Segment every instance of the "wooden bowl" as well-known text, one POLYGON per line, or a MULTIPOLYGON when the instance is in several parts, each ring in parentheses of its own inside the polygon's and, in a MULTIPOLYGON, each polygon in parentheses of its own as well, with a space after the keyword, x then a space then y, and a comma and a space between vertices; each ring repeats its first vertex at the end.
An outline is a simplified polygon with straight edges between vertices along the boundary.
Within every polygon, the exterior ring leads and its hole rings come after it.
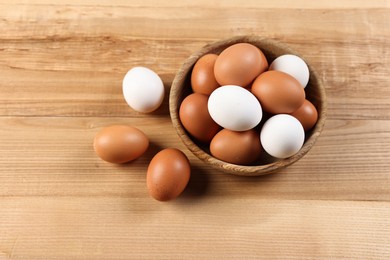
MULTIPOLYGON (((237 175, 248 176, 255 176, 267 174, 281 169, 295 162, 301 158, 311 149, 323 128, 326 117, 326 106, 327 108, 325 89, 318 75, 312 67, 308 64, 310 75, 310 80, 305 90, 307 99, 312 102, 317 109, 318 113, 318 120, 313 129, 305 133, 305 143, 298 153, 286 159, 277 159, 266 155, 254 165, 249 166, 237 165, 225 162, 215 158, 210 154, 208 145, 202 144, 191 138, 183 126, 179 117, 179 111, 180 105, 183 99, 192 92, 190 81, 192 69, 197 60, 204 55, 210 53, 220 54, 221 51, 234 44, 243 42, 253 44, 262 50, 270 64, 276 57, 285 54, 292 54, 303 57, 282 43, 276 41, 255 36, 239 36, 216 42, 207 45, 190 56, 184 63, 177 73, 171 86, 169 103, 171 119, 174 127, 182 141, 192 153, 205 163, 220 171, 237 175)), ((262 154, 266 154, 264 150, 262 154)))

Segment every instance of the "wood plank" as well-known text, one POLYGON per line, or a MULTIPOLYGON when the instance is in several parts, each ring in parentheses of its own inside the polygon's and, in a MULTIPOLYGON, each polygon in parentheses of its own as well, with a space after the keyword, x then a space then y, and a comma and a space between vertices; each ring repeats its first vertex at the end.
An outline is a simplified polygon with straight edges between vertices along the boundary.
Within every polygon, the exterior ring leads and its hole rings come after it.
MULTIPOLYGON (((370 41, 373 35, 383 39, 390 34, 390 29, 386 27, 388 14, 390 9, 327 9, 299 10, 281 9, 274 12, 259 5, 252 7, 241 6, 233 8, 229 7, 196 7, 192 8, 185 6, 147 6, 119 7, 56 5, 24 5, 17 7, 12 4, 4 4, 0 10, 0 25, 7 29, 0 39, 61 39, 71 37, 96 37, 109 36, 139 38, 146 39, 167 38, 167 36, 177 39, 219 39, 239 34, 260 34, 266 37, 295 40, 303 39, 307 40, 319 38, 324 42, 332 39, 345 40, 349 37, 360 36, 361 40, 370 41), (288 23, 284 22, 286 17, 295 22, 288 23), (191 29, 195 24, 197 28, 203 28, 195 31, 191 29), (23 15, 19 14, 23 9, 23 15), (306 38, 310 34, 310 39, 306 38)), ((345 42, 352 45, 352 41, 345 42)))
MULTIPOLYGON (((261 6, 262 8, 283 9, 311 9, 332 8, 336 9, 353 8, 359 9, 376 8, 390 8, 390 1, 386 0, 367 1, 363 0, 345 0, 341 1, 335 0, 331 0, 323 2, 313 3, 312 1, 300 0, 278 0, 270 1, 248 0, 239 4, 247 8, 255 8, 261 6)), ((97 4, 96 0, 68 0, 65 5, 72 6, 89 6, 120 7, 156 7, 156 0, 134 0, 130 1, 114 0, 100 0, 97 4)), ((238 3, 234 0, 229 0, 221 2, 220 1, 200 0, 197 1, 185 0, 179 1, 165 1, 157 4, 161 7, 178 7, 217 8, 225 7, 236 8, 238 3)), ((27 0, 14 0, 12 5, 20 5, 31 4, 31 1, 27 0)), ((47 5, 48 1, 46 0, 34 0, 34 5, 47 5)), ((64 5, 64 2, 59 0, 53 0, 49 2, 50 5, 64 5)), ((5 0, 0 0, 0 4, 9 4, 9 1, 5 0)))
POLYGON ((180 141, 167 117, 131 118, 51 118, 41 117, 0 118, 0 196, 102 196, 145 197, 145 175, 147 166, 153 155, 163 148, 174 147, 181 149, 189 156, 193 169, 193 173, 188 192, 195 195, 220 196, 228 198, 247 198, 294 199, 375 200, 390 201, 389 176, 390 160, 390 122, 381 120, 329 120, 322 135, 312 150, 300 161, 276 174, 253 178, 234 176, 218 172, 206 166, 189 152, 180 141), (146 154, 134 162, 123 165, 113 165, 100 160, 95 154, 92 147, 93 137, 100 128, 112 124, 130 124, 144 131, 150 139, 152 145, 146 154))
POLYGON ((4 256, 14 259, 90 259, 127 259, 131 258, 154 259, 208 259, 215 257, 221 259, 275 258, 294 259, 385 259, 390 257, 390 208, 388 202, 311 201, 303 200, 272 200, 257 198, 249 199, 229 198, 229 204, 225 198, 207 196, 200 203, 192 197, 183 198, 171 203, 160 203, 147 198, 94 197, 48 198, 37 197, 33 198, 1 198, 0 250, 4 256))
MULTIPOLYGON (((7 29, 0 37, 0 72, 2 76, 0 80, 0 115, 31 116, 142 116, 128 109, 121 94, 121 82, 126 71, 134 66, 147 66, 159 73, 163 79, 167 92, 176 72, 185 59, 193 52, 209 42, 236 34, 256 33, 259 29, 264 36, 283 41, 298 51, 318 70, 327 90, 329 103, 329 117, 336 119, 390 119, 390 91, 387 85, 387 78, 390 73, 390 47, 387 40, 390 36, 390 28, 386 25, 390 10, 311 10, 301 13, 287 9, 271 15, 268 10, 259 8, 255 10, 243 9, 244 17, 251 17, 246 21, 240 21, 240 27, 230 24, 222 14, 217 18, 209 16, 204 10, 195 12, 194 16, 181 17, 183 9, 177 8, 173 11, 163 7, 135 7, 137 16, 126 16, 127 12, 126 8, 117 10, 100 7, 87 7, 43 6, 35 7, 21 18, 12 5, 6 5, 0 12, 4 18, 0 21, 0 25, 7 29), (187 35, 186 29, 199 20, 207 24, 213 23, 216 31, 202 30, 196 38, 187 35), (298 22, 282 27, 284 17, 290 17, 298 22), (156 30, 160 24, 165 24, 166 31, 156 30), (103 32, 98 24, 105 24, 103 32), (268 24, 267 30, 262 27, 264 23, 268 24), (178 17, 169 12, 179 12, 178 17), (113 18, 105 12, 117 15, 113 18), (156 17, 149 16, 157 13, 161 15, 156 17), (180 27, 176 26, 180 17, 180 27), (165 19, 166 16, 178 18, 165 19), (311 37, 308 42, 307 35, 311 37)), ((166 101, 162 108, 156 114, 166 114, 168 110, 166 101)))
MULTIPOLYGON (((65 53, 61 58, 58 54, 58 47, 50 47, 53 43, 30 43, 11 44, 3 50, 6 65, 0 67, 0 71, 3 76, 0 80, 1 102, 0 115, 9 115, 26 116, 30 115, 61 116, 143 116, 128 108, 122 96, 121 86, 123 77, 128 70, 134 66, 147 66, 159 73, 163 80, 166 88, 165 102, 157 114, 168 114, 168 97, 170 85, 182 62, 202 43, 170 41, 170 45, 175 46, 170 52, 165 52, 160 49, 166 43, 154 40, 150 41, 129 41, 126 48, 126 42, 117 43, 111 43, 103 49, 96 48, 96 42, 65 42, 61 44, 74 52, 71 56, 65 53), (88 50, 96 50, 89 53, 79 49, 89 45, 88 50), (181 53, 174 51, 180 45, 184 46, 181 53), (29 50, 30 46, 35 46, 40 52, 29 50), (138 57, 143 55, 147 62, 142 62, 138 57), (90 56, 103 58, 90 61, 90 56), (151 56, 157 55, 161 63, 156 63, 156 58, 151 56), (105 58, 112 62, 102 63, 105 58), (156 52, 147 51, 156 47, 156 52), (113 50, 118 49, 107 54, 106 50, 113 50), (175 59, 170 59, 172 55, 177 55, 175 59), (82 51, 83 55, 75 55, 82 51), (138 52, 135 56, 131 52, 138 52)), ((313 60, 313 65, 319 72, 325 84, 328 96, 329 110, 328 116, 332 118, 359 119, 363 118, 376 119, 390 119, 390 91, 387 87, 387 77, 390 73, 389 59, 384 59, 381 52, 371 51, 373 60, 369 61, 364 57, 352 57, 357 52, 366 52, 372 47, 368 44, 358 49, 347 50, 348 46, 342 47, 337 51, 341 56, 344 52, 344 59, 337 61, 332 60, 330 53, 336 51, 331 47, 320 56, 310 56, 308 60, 313 60), (351 65, 349 58, 353 59, 355 65, 351 65), (365 73, 353 73, 358 70, 365 73), (317 58, 324 62, 316 62, 317 58)))

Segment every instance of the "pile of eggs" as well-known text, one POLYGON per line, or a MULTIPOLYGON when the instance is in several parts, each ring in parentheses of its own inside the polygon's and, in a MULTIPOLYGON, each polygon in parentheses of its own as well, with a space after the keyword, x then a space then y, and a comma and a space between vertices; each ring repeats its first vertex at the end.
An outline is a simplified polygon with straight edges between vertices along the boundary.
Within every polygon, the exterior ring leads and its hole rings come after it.
MULTIPOLYGON (((309 68, 300 57, 290 54, 279 56, 269 64, 263 52, 255 46, 248 43, 237 43, 225 49, 219 54, 206 54, 195 63, 191 73, 191 85, 193 92, 184 98, 180 105, 179 116, 181 123, 192 138, 209 147, 210 153, 219 160, 238 165, 252 165, 262 160, 263 151, 276 158, 287 158, 300 151, 305 139, 305 133, 315 126, 318 117, 316 107, 306 98, 305 88, 309 80, 309 68)), ((158 201, 172 200, 181 194, 189 182, 191 171, 190 162, 183 152, 175 148, 166 148, 154 155, 148 166, 146 174, 146 182, 149 194, 158 201)), ((101 129, 94 138, 94 150, 99 157, 108 162, 117 164, 130 162, 144 155, 149 148, 149 138, 141 130, 129 125, 112 125, 101 129)), ((128 71, 123 80, 123 93, 125 101, 133 110, 143 113, 153 112, 162 104, 165 90, 162 80, 155 72, 145 67, 135 67, 128 71)))
POLYGON ((290 54, 279 56, 269 64, 263 52, 257 47, 248 43, 237 43, 225 49, 219 54, 207 54, 201 57, 194 65, 191 75, 191 85, 193 92, 184 98, 180 105, 179 116, 182 125, 193 139, 209 147, 211 155, 220 160, 237 165, 251 165, 260 162, 264 151, 273 157, 281 159, 290 157, 299 152, 305 140, 305 132, 309 131, 317 122, 318 114, 314 105, 306 99, 305 88, 309 81, 309 70, 307 65, 300 57, 290 54))
MULTIPOLYGON (((190 177, 191 169, 189 160, 183 152, 175 148, 167 148, 158 152, 151 160, 147 169, 146 176, 146 183, 149 194, 155 199, 159 201, 166 201, 174 199, 182 193, 188 184, 190 177)), ((93 146, 96 153, 101 159, 110 163, 120 164, 133 161, 145 154, 149 147, 150 142, 146 134, 136 127, 125 125, 113 125, 102 128, 95 136, 93 146)), ((123 80, 123 91, 124 99, 132 109, 138 112, 145 113, 153 112, 160 107, 164 97, 164 86, 160 77, 153 71, 145 67, 135 67, 128 71, 123 80)))

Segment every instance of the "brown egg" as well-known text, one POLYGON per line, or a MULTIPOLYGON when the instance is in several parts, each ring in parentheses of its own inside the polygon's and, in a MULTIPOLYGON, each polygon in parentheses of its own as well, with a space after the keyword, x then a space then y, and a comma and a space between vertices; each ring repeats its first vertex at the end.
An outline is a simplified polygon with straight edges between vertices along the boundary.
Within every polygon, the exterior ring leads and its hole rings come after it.
POLYGON ((97 133, 94 139, 94 149, 98 156, 102 159, 108 162, 113 163, 123 163, 128 162, 134 160, 142 155, 147 149, 149 145, 149 141, 147 136, 143 132, 138 129, 134 127, 123 125, 115 125, 103 128, 100 132, 97 133))
POLYGON ((206 54, 199 59, 195 64, 191 76, 191 84, 193 92, 202 94, 209 95, 217 88, 220 86, 216 80, 214 74, 214 65, 218 55, 214 54, 206 54))
POLYGON ((265 56, 260 49, 253 45, 246 43, 239 43, 231 46, 222 51, 215 62, 214 69, 215 78, 220 85, 236 85, 244 87, 250 84, 257 76, 268 68, 268 63, 265 56))
POLYGON ((161 151, 152 158, 147 170, 147 186, 149 194, 155 199, 161 201, 167 201, 175 198, 183 192, 188 183, 190 176, 190 164, 188 159, 182 151, 173 148, 169 148, 161 151))
POLYGON ((268 112, 274 114, 291 113, 299 108, 303 103, 305 99, 305 94, 304 89, 296 79, 288 74, 283 72, 277 71, 267 71, 258 76, 253 83, 251 91, 257 97, 260 102, 263 109, 268 112))
POLYGON ((220 126, 214 122, 209 113, 207 105, 208 101, 208 96, 201 94, 197 93, 193 93, 186 97, 181 103, 179 111, 179 115, 181 122, 186 130, 196 139, 202 142, 210 142, 211 140, 220 129, 220 126))
POLYGON ((229 163, 241 165, 247 165, 257 160, 261 154, 261 150, 260 137, 259 133, 252 129, 247 131, 239 132, 232 131, 227 129, 223 129, 214 137, 210 144, 210 151, 212 155, 216 158, 229 163))
POLYGON ((299 120, 303 126, 304 130, 307 131, 311 129, 316 123, 318 118, 318 113, 314 105, 309 101, 305 99, 304 104, 303 102, 302 106, 292 113, 290 114, 299 120))

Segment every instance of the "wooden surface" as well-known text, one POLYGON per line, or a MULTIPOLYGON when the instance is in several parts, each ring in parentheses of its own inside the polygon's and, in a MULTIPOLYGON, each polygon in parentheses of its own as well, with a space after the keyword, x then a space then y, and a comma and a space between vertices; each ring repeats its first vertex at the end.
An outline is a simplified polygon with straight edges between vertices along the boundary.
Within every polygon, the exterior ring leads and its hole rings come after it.
POLYGON ((0 259, 313 259, 390 259, 390 1, 263 1, 187 1, 52 0, 0 0, 0 259), (175 74, 185 58, 204 45, 213 41, 244 34, 255 34, 285 42, 300 53, 315 67, 325 84, 328 98, 328 118, 323 132, 313 149, 301 160, 276 174, 253 178, 233 176, 207 168, 189 152, 179 140, 170 122, 167 95, 161 109, 150 115, 135 113, 126 105, 121 92, 121 80, 129 68, 138 65, 150 67, 161 76, 168 91, 175 74), (156 202, 147 195, 145 172, 151 157, 161 149, 168 147, 181 148, 192 162, 192 175, 189 186, 178 200, 166 203, 156 202), (150 137, 151 149, 140 159, 125 165, 110 165, 95 156, 92 146, 93 135, 103 126, 122 123, 138 127, 150 137))

